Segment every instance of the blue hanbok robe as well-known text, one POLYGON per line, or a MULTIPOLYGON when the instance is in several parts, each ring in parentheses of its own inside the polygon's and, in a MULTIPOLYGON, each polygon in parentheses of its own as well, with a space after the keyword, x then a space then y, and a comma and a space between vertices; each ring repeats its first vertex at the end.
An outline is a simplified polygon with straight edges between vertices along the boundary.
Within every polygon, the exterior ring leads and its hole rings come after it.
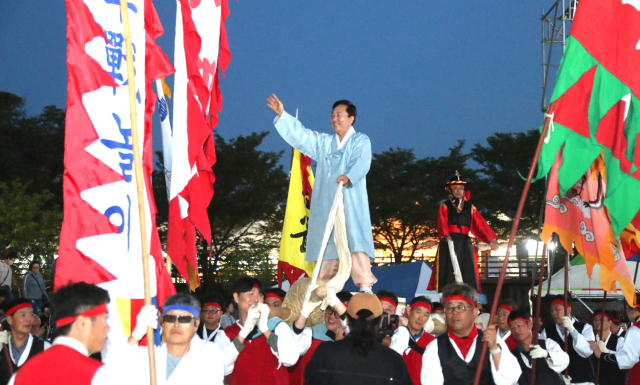
MULTIPOLYGON (((317 261, 322 245, 322 241, 329 214, 338 185, 336 181, 342 175, 346 175, 353 186, 343 188, 345 215, 349 252, 365 252, 371 259, 375 257, 366 183, 366 175, 370 167, 372 154, 370 140, 365 134, 356 132, 342 140, 347 140, 339 150, 337 134, 321 133, 304 128, 300 122, 285 111, 274 125, 279 133, 290 145, 317 162, 309 219, 306 256, 306 261, 317 261)), ((332 233, 324 254, 323 259, 337 259, 338 255, 332 233)))

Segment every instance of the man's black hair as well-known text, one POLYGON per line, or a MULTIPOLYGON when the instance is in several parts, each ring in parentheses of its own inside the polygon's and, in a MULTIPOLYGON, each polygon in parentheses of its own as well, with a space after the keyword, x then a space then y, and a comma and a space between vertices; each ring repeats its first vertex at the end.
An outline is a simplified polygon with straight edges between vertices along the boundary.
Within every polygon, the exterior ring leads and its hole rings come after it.
POLYGON ((413 298, 410 303, 410 306, 417 302, 423 302, 429 304, 433 309, 433 305, 431 301, 425 296, 418 296, 414 298, 413 298))
POLYGON ((518 318, 522 318, 531 320, 532 319, 529 313, 523 310, 517 309, 515 309, 509 314, 508 319, 508 323, 518 318))
POLYGON ((266 290, 265 295, 270 293, 274 293, 284 299, 285 295, 286 297, 286 292, 283 290, 279 288, 270 288, 266 290))
MULTIPOLYGON (((557 300, 564 302, 564 295, 560 294, 558 295, 554 295, 550 297, 549 302, 550 300, 549 304, 550 306, 552 301, 557 300)), ((567 297, 567 304, 568 306, 572 306, 572 297, 573 296, 569 295, 567 297)))
POLYGON ((334 103, 332 107, 332 110, 336 108, 337 106, 342 105, 346 106, 346 110, 349 117, 354 117, 354 120, 352 124, 355 124, 357 115, 357 111, 356 107, 351 101, 342 99, 344 100, 339 100, 334 103))
POLYGON ((251 291, 257 284, 260 294, 265 295, 265 289, 262 283, 258 279, 253 277, 245 276, 236 281, 231 292, 236 293, 241 293, 251 291))
POLYGON ((442 303, 440 302, 433 302, 432 305, 432 307, 434 311, 438 308, 444 309, 444 307, 442 303))
MULTIPOLYGON (((110 303, 109 293, 105 290, 97 286, 83 282, 78 282, 67 285, 59 289, 52 295, 51 302, 51 319, 53 323, 63 318, 79 315, 100 305, 110 303)), ((73 323, 57 328, 58 335, 66 336, 71 330, 73 323)))
POLYGON ((512 308, 513 310, 514 311, 521 309, 520 308, 520 307, 516 302, 512 300, 507 298, 508 299, 504 299, 499 302, 499 305, 505 305, 512 308))
POLYGON ((379 290, 376 294, 376 296, 380 299, 385 297, 393 300, 395 304, 396 308, 398 305, 398 297, 396 293, 392 291, 383 290, 379 290))
POLYGON ((340 291, 342 292, 338 292, 336 295, 339 300, 344 303, 348 303, 353 296, 353 294, 347 291, 340 291))

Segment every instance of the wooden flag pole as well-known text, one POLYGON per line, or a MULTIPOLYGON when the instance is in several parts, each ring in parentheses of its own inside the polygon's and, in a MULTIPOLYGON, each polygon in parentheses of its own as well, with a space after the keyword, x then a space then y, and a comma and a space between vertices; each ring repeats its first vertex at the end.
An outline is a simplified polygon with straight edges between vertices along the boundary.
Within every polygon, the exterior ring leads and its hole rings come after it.
MULTIPOLYGON (((123 24, 126 50, 126 58, 128 78, 128 86, 130 106, 131 130, 134 164, 137 192, 140 228, 143 270, 145 305, 151 305, 150 277, 149 276, 149 253, 147 241, 146 219, 144 205, 144 186, 138 136, 134 62, 130 26, 128 16, 128 7, 127 0, 120 0, 121 15, 123 24)), ((150 382, 151 385, 156 385, 155 347, 153 329, 149 326, 146 331, 149 360, 150 382)))
MULTIPOLYGON (((523 190, 513 223, 510 234, 505 256, 496 288, 488 325, 493 325, 494 317, 497 310, 505 275, 507 270, 510 253, 510 251, 514 243, 516 234, 522 214, 524 206, 537 164, 545 137, 548 130, 549 120, 547 119, 544 124, 528 174, 523 190)), ((484 341, 481 351, 475 376, 474 385, 478 385, 479 383, 483 365, 486 355, 488 344, 484 341)))
MULTIPOLYGON (((542 287, 546 255, 547 248, 547 244, 545 242, 543 245, 541 262, 540 267, 538 278, 538 287, 536 301, 536 307, 533 327, 532 340, 532 344, 538 344, 541 306, 541 299, 542 287)), ((531 375, 531 379, 530 384, 535 384, 536 370, 536 360, 532 359, 531 375)))
MULTIPOLYGON (((605 313, 606 309, 606 304, 607 292, 605 289, 604 291, 602 309, 601 318, 601 322, 600 327, 598 332, 599 334, 600 341, 604 342, 603 333, 605 313)), ((601 367, 602 355, 598 360, 595 380, 595 384, 597 385, 600 383, 599 380, 601 371, 601 367)))
MULTIPOLYGON (((564 283, 564 315, 567 316, 568 306, 568 294, 569 276, 568 272, 569 268, 569 252, 567 252, 565 256, 565 260, 564 283)), ((568 353, 569 344, 568 339, 569 335, 566 329, 565 330, 564 347, 564 351, 568 353)), ((568 378, 568 366, 564 372, 564 376, 568 378)))

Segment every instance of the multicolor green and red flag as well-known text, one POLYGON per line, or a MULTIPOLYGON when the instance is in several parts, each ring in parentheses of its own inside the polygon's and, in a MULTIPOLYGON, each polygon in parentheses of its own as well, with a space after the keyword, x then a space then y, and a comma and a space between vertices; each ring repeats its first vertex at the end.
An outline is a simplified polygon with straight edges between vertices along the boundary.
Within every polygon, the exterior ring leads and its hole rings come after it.
POLYGON ((548 129, 539 161, 538 179, 549 173, 558 155, 562 156, 557 171, 557 185, 560 196, 564 196, 587 172, 601 154, 607 183, 606 194, 603 198, 603 205, 607 210, 614 236, 618 237, 640 211, 640 147, 638 143, 640 132, 640 10, 640 2, 636 0, 581 0, 579 4, 558 74, 556 84, 545 120, 548 129))

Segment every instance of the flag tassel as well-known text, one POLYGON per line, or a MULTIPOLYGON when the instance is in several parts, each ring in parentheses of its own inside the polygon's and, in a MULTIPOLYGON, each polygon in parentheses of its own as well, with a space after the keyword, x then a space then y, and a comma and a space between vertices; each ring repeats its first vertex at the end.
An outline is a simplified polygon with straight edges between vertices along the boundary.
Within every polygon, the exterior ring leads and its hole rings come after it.
MULTIPOLYGON (((541 306, 542 285, 543 281, 545 262, 546 258, 547 246, 545 242, 543 245, 541 262, 540 265, 540 270, 538 276, 538 285, 536 301, 536 308, 533 327, 532 340, 532 344, 538 344, 541 306)), ((532 360, 531 377, 531 384, 535 384, 536 366, 536 359, 532 360)))
MULTIPOLYGON (((497 310, 498 305, 509 261, 510 251, 513 245, 528 193, 541 151, 544 140, 549 127, 550 120, 547 118, 540 136, 537 146, 528 174, 514 219, 510 234, 505 256, 497 284, 489 320, 488 324, 492 325, 494 320, 494 316, 497 310)), ((483 365, 478 365, 474 381, 474 385, 478 385, 482 371, 483 365)), ((484 342, 482 348, 479 362, 484 362, 488 346, 487 342, 484 342)))
MULTIPOLYGON (((140 229, 143 269, 144 287, 145 305, 151 305, 150 277, 149 276, 149 254, 146 233, 146 218, 144 208, 144 189, 138 135, 136 103, 136 95, 134 65, 131 35, 128 14, 128 5, 126 0, 120 0, 120 6, 125 39, 127 71, 128 75, 128 87, 130 104, 131 132, 135 175, 137 190, 138 206, 140 221, 140 229)), ((155 356, 155 349, 153 329, 149 327, 147 329, 147 343, 149 358, 150 384, 156 385, 155 356)))

